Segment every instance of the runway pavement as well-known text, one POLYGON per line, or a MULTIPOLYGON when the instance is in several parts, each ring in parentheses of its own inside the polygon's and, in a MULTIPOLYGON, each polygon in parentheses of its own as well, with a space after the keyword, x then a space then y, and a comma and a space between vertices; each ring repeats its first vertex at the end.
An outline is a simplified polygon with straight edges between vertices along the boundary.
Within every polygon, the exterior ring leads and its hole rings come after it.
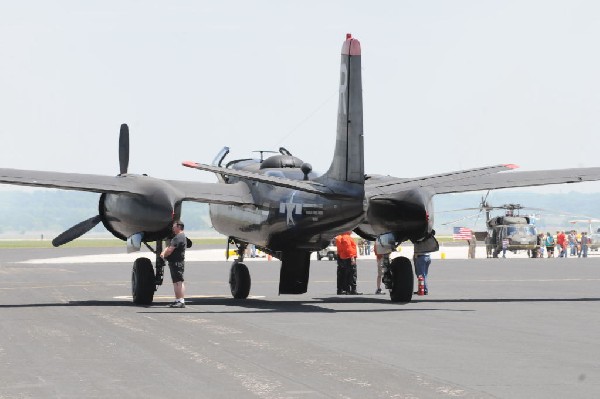
MULTIPOLYGON (((445 260, 434 259, 430 272, 430 294, 407 304, 392 304, 387 295, 375 295, 375 259, 365 258, 359 260, 359 288, 365 296, 335 296, 335 262, 313 260, 308 294, 296 296, 277 296, 279 261, 258 260, 247 261, 252 277, 251 299, 233 300, 227 284, 229 262, 214 259, 211 252, 190 253, 186 269, 188 306, 184 309, 166 308, 173 295, 169 280, 158 290, 153 307, 138 307, 131 305, 129 280, 132 260, 111 249, 61 249, 27 250, 0 250, 0 398, 129 398, 456 398, 600 398, 600 259, 531 259, 509 255, 508 259, 453 259, 449 249, 445 260)), ((400 254, 410 256, 407 247, 400 254)))

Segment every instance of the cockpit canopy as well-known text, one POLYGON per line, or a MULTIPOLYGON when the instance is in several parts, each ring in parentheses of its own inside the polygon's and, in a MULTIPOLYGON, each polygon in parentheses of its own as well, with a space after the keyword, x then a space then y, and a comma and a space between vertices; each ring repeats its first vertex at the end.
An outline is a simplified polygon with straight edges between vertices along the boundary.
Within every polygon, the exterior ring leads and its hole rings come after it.
POLYGON ((275 168, 300 168, 304 162, 297 157, 290 155, 274 155, 264 160, 260 165, 260 169, 275 168))

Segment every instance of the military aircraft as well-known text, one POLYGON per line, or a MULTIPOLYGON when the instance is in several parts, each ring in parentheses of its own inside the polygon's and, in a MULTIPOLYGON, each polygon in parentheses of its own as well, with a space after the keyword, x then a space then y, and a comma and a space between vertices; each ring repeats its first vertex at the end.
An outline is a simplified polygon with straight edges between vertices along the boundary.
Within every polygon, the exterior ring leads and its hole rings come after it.
MULTIPOLYGON (((215 173, 218 183, 164 180, 128 172, 129 146, 128 126, 122 124, 119 145, 120 174, 114 176, 8 169, 0 169, 0 183, 99 192, 99 214, 69 229, 54 239, 53 244, 58 246, 77 238, 101 222, 115 236, 125 241, 129 250, 139 250, 142 243, 156 253, 155 272, 150 259, 141 256, 134 262, 132 274, 133 301, 137 304, 150 304, 158 284, 162 284, 164 264, 159 256, 163 240, 169 237, 172 222, 181 216, 182 201, 209 202, 212 224, 216 230, 229 238, 229 242, 238 248, 238 257, 231 266, 229 280, 232 296, 245 299, 250 293, 251 279, 244 262, 244 249, 251 244, 281 260, 279 294, 300 294, 308 291, 311 252, 325 248, 333 237, 344 231, 353 230, 363 238, 393 246, 410 239, 420 250, 435 251, 439 248, 433 227, 433 195, 503 188, 600 180, 600 168, 587 168, 525 172, 497 173, 513 169, 515 165, 497 165, 413 178, 402 178, 365 174, 364 168, 361 43, 348 34, 342 46, 335 150, 329 170, 320 175, 312 171, 312 167, 284 150, 263 160, 257 159, 233 160, 221 166, 228 150, 221 151, 211 165, 189 161, 183 162, 185 166, 215 173)), ((393 302, 410 302, 413 292, 412 263, 405 256, 386 261, 383 280, 393 302)))
POLYGON ((486 231, 475 231, 476 241, 485 241, 487 257, 497 258, 503 247, 503 240, 508 240, 507 245, 507 250, 515 252, 521 250, 531 251, 531 257, 537 257, 537 250, 539 246, 537 242, 537 231, 534 215, 521 215, 520 210, 529 210, 554 214, 558 214, 556 212, 540 208, 529 207, 514 203, 505 204, 497 206, 491 205, 487 200, 487 194, 481 201, 479 208, 465 208, 442 212, 454 212, 472 210, 478 210, 476 214, 466 216, 456 220, 444 223, 444 225, 456 223, 456 222, 477 217, 477 221, 481 214, 485 211, 485 217, 486 231), (504 215, 492 215, 493 210, 504 210, 504 215))
POLYGON ((506 250, 511 251, 526 250, 531 252, 531 257, 537 257, 537 251, 539 247, 537 241, 537 231, 531 217, 526 215, 523 216, 519 214, 519 210, 526 208, 518 204, 507 204, 500 206, 494 207, 484 202, 483 206, 486 212, 487 237, 485 239, 487 255, 497 258, 503 247, 503 240, 507 239, 507 245, 506 250), (505 210, 504 215, 490 217, 490 211, 494 209, 501 209, 505 210))

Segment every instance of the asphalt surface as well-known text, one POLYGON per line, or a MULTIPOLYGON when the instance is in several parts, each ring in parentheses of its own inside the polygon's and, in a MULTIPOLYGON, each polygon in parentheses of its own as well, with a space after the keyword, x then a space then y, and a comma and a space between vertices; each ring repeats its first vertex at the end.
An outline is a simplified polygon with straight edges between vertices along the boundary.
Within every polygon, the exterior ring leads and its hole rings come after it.
POLYGON ((599 398, 600 394, 600 256, 583 259, 520 259, 434 260, 430 270, 430 294, 407 304, 392 304, 387 295, 375 295, 375 260, 359 261, 359 289, 363 296, 335 296, 335 262, 313 260, 308 294, 297 296, 277 296, 279 261, 247 262, 253 280, 250 300, 232 300, 227 282, 229 263, 224 261, 192 261, 187 263, 187 309, 166 308, 173 296, 169 278, 157 293, 152 307, 136 307, 130 303, 130 263, 21 263, 30 260, 117 252, 113 249, 0 250, 0 398, 456 398, 599 398))

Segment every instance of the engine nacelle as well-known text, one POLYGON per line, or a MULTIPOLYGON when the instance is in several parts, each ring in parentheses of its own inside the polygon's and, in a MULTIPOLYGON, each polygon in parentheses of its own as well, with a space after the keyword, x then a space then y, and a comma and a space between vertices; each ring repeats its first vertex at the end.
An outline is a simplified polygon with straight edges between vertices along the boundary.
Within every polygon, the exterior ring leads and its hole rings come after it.
POLYGON ((124 240, 137 233, 143 233, 143 241, 157 241, 168 237, 172 232, 171 228, 173 221, 179 219, 181 212, 181 199, 177 192, 166 182, 146 176, 134 176, 130 175, 125 178, 136 178, 136 183, 140 188, 141 194, 102 194, 99 203, 99 213, 102 218, 102 222, 108 231, 118 238, 124 240))
POLYGON ((427 189, 417 188, 392 194, 384 194, 371 197, 368 204, 365 222, 356 229, 367 236, 376 237, 388 233, 393 233, 398 243, 408 240, 415 242, 430 236, 433 228, 433 192, 427 189))

